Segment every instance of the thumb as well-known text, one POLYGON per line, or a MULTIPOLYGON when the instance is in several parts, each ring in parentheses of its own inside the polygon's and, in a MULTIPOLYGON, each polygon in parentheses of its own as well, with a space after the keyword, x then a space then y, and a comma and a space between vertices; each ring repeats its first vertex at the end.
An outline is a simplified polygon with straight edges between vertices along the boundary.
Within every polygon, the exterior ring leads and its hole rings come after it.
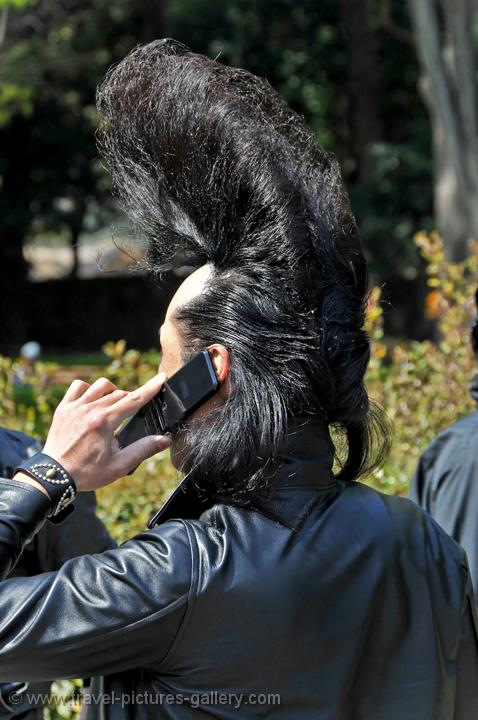
POLYGON ((125 448, 119 451, 117 457, 118 477, 125 475, 144 461, 150 457, 168 448, 171 444, 171 440, 170 436, 160 435, 149 435, 129 445, 125 448), (118 474, 122 471, 122 475, 118 474))

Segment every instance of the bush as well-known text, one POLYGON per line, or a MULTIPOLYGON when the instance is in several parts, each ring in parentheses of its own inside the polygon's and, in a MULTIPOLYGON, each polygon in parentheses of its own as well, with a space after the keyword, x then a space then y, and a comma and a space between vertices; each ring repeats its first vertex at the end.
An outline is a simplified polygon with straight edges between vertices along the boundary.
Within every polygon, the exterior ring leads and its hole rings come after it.
POLYGON ((370 395, 380 401, 392 420, 394 427, 392 451, 384 465, 370 477, 369 482, 380 489, 397 494, 406 493, 420 454, 437 433, 457 419, 473 410, 475 406, 467 390, 474 371, 476 362, 470 347, 470 327, 475 311, 474 296, 478 275, 478 243, 470 245, 470 255, 464 262, 455 264, 446 262, 442 241, 436 233, 416 235, 417 244, 426 263, 430 290, 426 302, 426 313, 437 320, 438 341, 411 342, 389 347, 383 342, 382 314, 379 289, 372 290, 368 318, 370 334, 373 340, 372 357, 367 377, 370 395))

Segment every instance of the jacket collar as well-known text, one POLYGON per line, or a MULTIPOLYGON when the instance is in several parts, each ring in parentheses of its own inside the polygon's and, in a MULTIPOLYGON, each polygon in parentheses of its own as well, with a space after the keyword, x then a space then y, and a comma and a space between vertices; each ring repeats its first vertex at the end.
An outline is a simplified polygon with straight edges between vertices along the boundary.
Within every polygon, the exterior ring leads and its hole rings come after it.
POLYGON ((302 487, 319 488, 333 484, 335 480, 332 469, 335 453, 335 449, 329 433, 328 426, 322 418, 316 415, 302 415, 288 419, 288 432, 286 449, 282 457, 283 463, 278 471, 274 487, 282 489, 302 487))
MULTIPOLYGON (((297 529, 320 496, 309 497, 305 507, 302 498, 288 491, 307 489, 319 491, 331 489, 336 485, 336 479, 332 471, 335 449, 330 437, 327 424, 317 415, 302 415, 289 418, 287 428, 287 439, 281 459, 282 463, 278 470, 274 484, 268 496, 258 500, 254 505, 260 512, 287 525, 293 529, 297 529)), ((152 516, 147 524, 149 528, 173 518, 193 519, 199 517, 212 503, 200 500, 193 486, 186 477, 170 496, 163 507, 152 516)))
POLYGON ((274 483, 268 496, 255 500, 254 508, 262 514, 294 531, 298 531, 314 508, 321 501, 324 492, 333 489, 337 484, 332 468, 335 452, 326 423, 320 417, 308 415, 289 419, 286 448, 282 457, 283 462, 279 469, 274 483))

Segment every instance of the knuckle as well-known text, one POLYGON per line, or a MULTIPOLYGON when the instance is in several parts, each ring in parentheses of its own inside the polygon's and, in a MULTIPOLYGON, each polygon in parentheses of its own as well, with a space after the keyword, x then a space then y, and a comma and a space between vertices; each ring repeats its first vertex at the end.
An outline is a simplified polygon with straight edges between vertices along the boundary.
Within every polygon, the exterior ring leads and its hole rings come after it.
POLYGON ((128 396, 128 392, 124 390, 116 390, 113 394, 115 399, 120 400, 118 399, 122 399, 128 396))
POLYGON ((142 394, 138 391, 133 391, 128 393, 128 398, 132 401, 136 402, 140 402, 142 399, 142 394))
POLYGON ((116 389, 116 387, 108 378, 104 377, 101 377, 96 380, 97 385, 106 389, 116 389))
POLYGON ((65 407, 61 402, 55 409, 53 414, 54 418, 59 419, 63 418, 65 415, 65 407))

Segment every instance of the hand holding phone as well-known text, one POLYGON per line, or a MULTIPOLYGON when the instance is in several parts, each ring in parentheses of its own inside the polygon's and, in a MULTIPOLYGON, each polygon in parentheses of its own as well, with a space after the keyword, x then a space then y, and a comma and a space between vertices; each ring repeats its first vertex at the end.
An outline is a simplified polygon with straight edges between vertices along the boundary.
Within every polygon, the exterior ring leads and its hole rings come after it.
POLYGON ((78 379, 73 381, 55 411, 43 451, 59 463, 73 476, 78 492, 98 489, 126 475, 132 467, 136 467, 146 459, 170 446, 170 438, 161 435, 143 437, 139 442, 124 448, 118 447, 118 443, 111 442, 114 432, 123 421, 154 398, 164 386, 166 378, 165 373, 160 373, 133 392, 128 393, 118 389, 111 381, 101 377, 91 384, 78 379))
POLYGON ((219 387, 219 381, 208 350, 204 350, 199 353, 170 378, 164 385, 159 393, 133 416, 126 423, 115 436, 122 448, 147 435, 167 434, 182 420, 191 414, 217 391, 219 387))

